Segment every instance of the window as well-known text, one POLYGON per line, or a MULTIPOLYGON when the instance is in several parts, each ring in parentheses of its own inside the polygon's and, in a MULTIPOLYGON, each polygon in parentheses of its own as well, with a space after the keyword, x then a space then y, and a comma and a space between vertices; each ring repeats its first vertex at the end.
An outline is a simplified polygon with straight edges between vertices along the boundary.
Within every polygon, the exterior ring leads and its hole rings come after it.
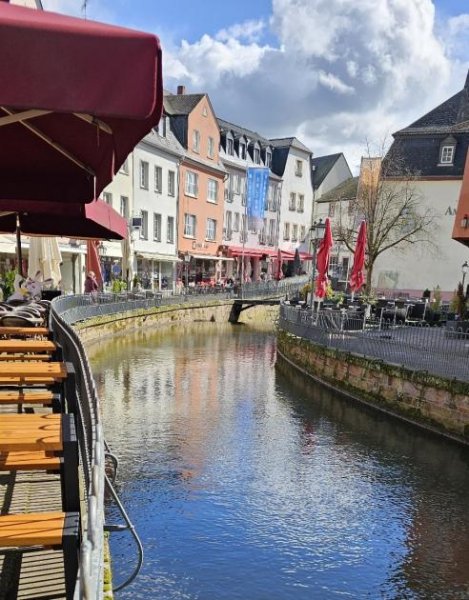
POLYGON ((292 233, 291 237, 292 241, 297 241, 298 237, 298 226, 297 224, 293 224, 292 229, 292 233))
POLYGON ((451 145, 452 146, 442 146, 441 150, 440 161, 441 164, 452 164, 454 159, 454 151, 455 147, 451 145))
POLYGON ((155 192, 160 193, 162 193, 162 168, 158 166, 154 166, 154 188, 155 192))
POLYGON ((140 231, 140 238, 146 240, 148 239, 148 212, 142 210, 141 213, 142 221, 142 225, 140 231))
POLYGON ((268 244, 271 245, 275 245, 275 237, 276 221, 275 219, 271 219, 269 223, 269 235, 268 244))
POLYGON ((214 140, 212 137, 208 137, 208 147, 207 154, 209 158, 213 158, 214 156, 214 140))
POLYGON ((103 199, 105 203, 111 206, 112 206, 112 193, 107 192, 103 192, 103 199))
POLYGON ((198 130, 193 130, 193 139, 192 148, 194 152, 199 153, 200 151, 200 134, 198 130))
POLYGON ((173 171, 168 171, 168 195, 171 196, 175 196, 175 172, 173 171))
POLYGON ((303 169, 303 161, 299 160, 296 160, 295 173, 296 176, 301 177, 302 177, 303 169))
POLYGON ((283 236, 284 240, 289 240, 290 238, 290 224, 288 223, 284 223, 284 229, 283 236))
POLYGON ((120 215, 127 219, 129 215, 129 206, 128 197, 124 196, 120 196, 120 215))
POLYGON ((299 193, 298 198, 297 212, 299 212, 303 213, 304 211, 304 195, 299 193))
POLYGON ((216 224, 217 224, 216 220, 209 218, 207 219, 206 234, 206 239, 210 241, 215 241, 216 237, 216 224))
POLYGON ((203 108, 202 115, 205 117, 209 116, 208 115, 207 109, 205 105, 203 108))
POLYGON ((119 169, 119 172, 124 174, 127 175, 129 174, 128 165, 128 158, 126 158, 126 159, 119 169))
POLYGON ((212 179, 208 179, 207 202, 217 203, 218 197, 218 183, 217 181, 212 179))
POLYGON ((239 148, 239 157, 242 159, 246 159, 246 146, 244 143, 240 143, 239 148))
POLYGON ((260 162, 260 152, 259 148, 254 148, 254 152, 253 157, 254 163, 259 164, 260 162))
POLYGON ((233 141, 231 138, 227 138, 226 143, 226 150, 227 154, 232 155, 233 155, 233 141))
POLYGON ((265 165, 266 167, 270 167, 271 166, 271 162, 272 156, 270 152, 271 151, 266 151, 265 161, 265 165))
POLYGON ((225 218, 225 240, 230 240, 232 235, 232 212, 230 211, 226 211, 225 218))
POLYGON ((235 212, 234 217, 233 231, 238 232, 240 227, 240 214, 235 212))
POLYGON ((295 211, 296 207, 296 193, 291 192, 290 195, 289 210, 291 211, 295 211))
POLYGON ((300 225, 300 241, 305 241, 306 233, 306 228, 303 224, 301 227, 300 225))
POLYGON ((198 197, 198 175, 191 171, 186 171, 186 175, 185 194, 189 196, 198 197))
POLYGON ((343 259, 342 257, 342 271, 339 276, 342 281, 346 281, 348 279, 349 263, 349 259, 348 257, 344 257, 343 259))
POLYGON ((149 186, 149 166, 148 162, 144 161, 140 161, 140 187, 148 190, 149 186))
POLYGON ((240 241, 247 241, 247 229, 246 216, 244 213, 241 218, 241 226, 240 237, 240 241))
POLYGON ((268 186, 267 192, 264 203, 264 210, 268 210, 272 199, 273 187, 270 183, 268 186))
POLYGON ((154 241, 161 242, 162 238, 161 239, 162 219, 161 214, 154 213, 153 228, 153 237, 154 241))
POLYGON ((184 235, 190 237, 195 237, 196 235, 196 215, 186 214, 184 216, 184 235))
POLYGON ((173 244, 174 242, 174 226, 175 218, 172 216, 168 216, 167 221, 167 243, 173 244))
POLYGON ((328 216, 330 217, 334 217, 335 213, 335 202, 330 202, 329 205, 328 212, 328 216))

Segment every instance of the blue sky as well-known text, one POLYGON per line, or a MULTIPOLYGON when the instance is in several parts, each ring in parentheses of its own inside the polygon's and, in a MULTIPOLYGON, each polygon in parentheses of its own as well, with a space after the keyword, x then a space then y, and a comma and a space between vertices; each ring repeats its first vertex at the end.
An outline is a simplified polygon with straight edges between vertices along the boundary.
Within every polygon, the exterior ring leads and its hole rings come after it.
MULTIPOLYGON (((318 156, 343 151, 355 172, 368 143, 374 153, 389 142, 392 132, 405 127, 463 87, 469 66, 469 0, 236 0, 195 2, 187 0, 87 0, 87 18, 150 31, 159 35, 163 47, 165 88, 174 91, 181 82, 189 93, 208 92, 218 116, 269 137, 297 136, 318 156)), ((42 0, 45 9, 83 16, 83 0, 42 0)))

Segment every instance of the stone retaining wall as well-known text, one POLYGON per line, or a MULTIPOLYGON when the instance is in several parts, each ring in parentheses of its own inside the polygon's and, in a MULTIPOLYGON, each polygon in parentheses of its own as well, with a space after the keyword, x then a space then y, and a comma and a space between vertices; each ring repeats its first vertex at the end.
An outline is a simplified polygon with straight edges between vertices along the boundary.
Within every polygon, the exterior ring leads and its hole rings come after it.
POLYGON ((325 348, 281 330, 278 335, 278 353, 300 370, 337 391, 341 392, 352 398, 415 424, 469 445, 469 384, 454 380, 448 380, 430 375, 424 372, 411 371, 400 366, 390 364, 337 350, 325 348))

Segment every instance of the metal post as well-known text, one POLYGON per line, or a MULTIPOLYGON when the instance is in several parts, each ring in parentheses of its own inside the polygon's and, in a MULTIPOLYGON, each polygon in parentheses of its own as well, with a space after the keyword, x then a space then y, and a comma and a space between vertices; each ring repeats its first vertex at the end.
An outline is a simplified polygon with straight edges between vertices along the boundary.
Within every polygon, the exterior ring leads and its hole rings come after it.
POLYGON ((316 240, 313 240, 313 255, 312 276, 311 281, 312 285, 311 290, 311 311, 313 315, 314 313, 314 295, 315 283, 316 265, 316 261, 317 245, 316 240))

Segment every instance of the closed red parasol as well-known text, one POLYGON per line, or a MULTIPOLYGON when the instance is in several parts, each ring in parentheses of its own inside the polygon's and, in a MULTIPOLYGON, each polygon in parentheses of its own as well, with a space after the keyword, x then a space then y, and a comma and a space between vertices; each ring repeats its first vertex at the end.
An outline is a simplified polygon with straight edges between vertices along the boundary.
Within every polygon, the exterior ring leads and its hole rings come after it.
POLYGON ((103 279, 101 267, 98 250, 99 241, 95 240, 88 240, 87 243, 86 268, 87 273, 94 272, 99 289, 101 290, 103 285, 103 279))
POLYGON ((317 255, 317 272, 315 293, 317 297, 324 298, 326 293, 328 281, 328 273, 331 247, 333 247, 333 241, 331 227, 329 218, 326 218, 324 236, 320 243, 317 255))
POLYGON ((367 230, 366 221, 363 220, 361 223, 354 254, 354 260, 353 265, 349 279, 349 285, 352 292, 354 293, 359 290, 363 285, 365 280, 364 277, 364 269, 367 240, 367 230))
POLYGON ((92 201, 111 180, 135 145, 159 122, 163 98, 160 44, 156 36, 127 29, 0 2, 0 199, 14 200, 83 203, 92 201))

